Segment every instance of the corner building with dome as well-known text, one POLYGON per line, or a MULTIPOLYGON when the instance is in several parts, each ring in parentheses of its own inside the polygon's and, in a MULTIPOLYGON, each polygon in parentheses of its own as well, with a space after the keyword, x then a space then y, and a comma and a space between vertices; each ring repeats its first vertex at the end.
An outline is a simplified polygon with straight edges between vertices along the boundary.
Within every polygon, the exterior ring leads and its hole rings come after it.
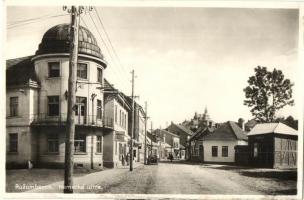
MULTIPOLYGON (((64 166, 67 111, 69 64, 69 24, 59 24, 46 31, 35 54, 36 55, 7 60, 6 65, 6 162, 7 168, 26 167, 31 163, 34 167, 38 166, 43 167, 53 167, 60 168, 64 166)), ((103 92, 104 80, 104 70, 108 67, 106 62, 94 36, 88 29, 80 26, 79 31, 78 61, 77 72, 75 116, 76 128, 75 126, 74 155, 74 167, 95 168, 103 168, 103 158, 104 154, 103 149, 104 135, 113 131, 113 119, 104 116, 104 96, 103 92)))

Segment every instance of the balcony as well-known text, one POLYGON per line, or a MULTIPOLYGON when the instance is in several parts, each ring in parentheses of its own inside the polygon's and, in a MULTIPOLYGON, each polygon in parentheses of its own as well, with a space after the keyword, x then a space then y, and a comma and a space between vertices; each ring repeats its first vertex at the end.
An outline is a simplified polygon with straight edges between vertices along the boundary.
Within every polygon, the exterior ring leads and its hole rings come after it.
MULTIPOLYGON (((113 119, 111 118, 104 117, 100 120, 97 115, 95 115, 79 116, 75 115, 75 125, 78 126, 89 126, 102 127, 106 128, 113 129, 114 127, 113 119)), ((61 113, 60 115, 56 116, 49 116, 48 114, 44 113, 39 113, 41 114, 36 114, 31 117, 31 118, 32 125, 45 125, 62 126, 66 125, 67 121, 67 114, 65 113, 61 113)))

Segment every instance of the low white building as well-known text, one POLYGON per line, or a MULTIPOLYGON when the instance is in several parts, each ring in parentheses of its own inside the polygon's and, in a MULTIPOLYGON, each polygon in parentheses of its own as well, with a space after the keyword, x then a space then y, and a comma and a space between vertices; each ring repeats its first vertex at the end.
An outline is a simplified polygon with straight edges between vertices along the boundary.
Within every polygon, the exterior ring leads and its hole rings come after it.
POLYGON ((225 123, 224 123, 211 134, 207 135, 204 139, 203 145, 200 147, 204 153, 204 159, 203 157, 204 162, 213 162, 230 163, 234 163, 235 161, 235 146, 240 145, 247 145, 247 137, 242 129, 234 122, 229 121, 225 123))

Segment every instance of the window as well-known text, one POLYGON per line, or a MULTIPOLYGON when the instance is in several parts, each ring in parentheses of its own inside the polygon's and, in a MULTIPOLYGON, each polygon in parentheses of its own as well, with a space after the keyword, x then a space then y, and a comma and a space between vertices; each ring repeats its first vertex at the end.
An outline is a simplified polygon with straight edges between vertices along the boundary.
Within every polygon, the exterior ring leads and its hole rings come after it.
POLYGON ((16 133, 13 133, 9 134, 9 152, 18 152, 18 134, 16 133))
POLYGON ((97 153, 102 153, 102 136, 97 136, 96 145, 96 149, 97 153))
POLYGON ((11 117, 16 116, 18 116, 18 97, 10 97, 10 115, 11 117))
POLYGON ((98 66, 97 71, 97 80, 99 83, 103 83, 103 75, 102 77, 103 73, 102 68, 99 68, 98 66))
POLYGON ((59 141, 58 134, 54 133, 55 134, 49 134, 47 138, 48 152, 51 153, 58 153, 59 151, 59 141))
POLYGON ((117 148, 118 144, 117 146, 117 140, 115 143, 115 155, 117 155, 117 148))
POLYGON ((212 157, 217 157, 218 155, 218 147, 216 146, 212 146, 212 157))
POLYGON ((77 153, 85 153, 86 151, 86 135, 78 134, 75 135, 74 146, 74 152, 77 153))
POLYGON ((59 96, 48 96, 48 115, 51 116, 58 116, 59 114, 59 96))
POLYGON ((127 128, 127 114, 125 114, 125 128, 127 128))
POLYGON ((87 79, 87 64, 83 63, 78 63, 77 70, 77 78, 83 79, 87 79))
POLYGON ((173 146, 175 149, 179 148, 178 142, 176 141, 173 142, 173 146))
POLYGON ((101 100, 97 100, 97 119, 102 119, 102 101, 101 100))
POLYGON ((81 116, 85 116, 86 108, 86 97, 76 97, 75 113, 75 115, 79 115, 79 111, 81 116))
POLYGON ((228 157, 228 146, 222 146, 222 157, 228 157))
POLYGON ((50 62, 48 63, 49 77, 59 77, 60 75, 60 63, 58 62, 50 62))
POLYGON ((120 111, 119 115, 120 113, 119 118, 119 125, 121 125, 122 120, 121 116, 122 118, 122 113, 120 109, 120 111))
POLYGON ((115 105, 115 123, 117 123, 117 105, 115 105))

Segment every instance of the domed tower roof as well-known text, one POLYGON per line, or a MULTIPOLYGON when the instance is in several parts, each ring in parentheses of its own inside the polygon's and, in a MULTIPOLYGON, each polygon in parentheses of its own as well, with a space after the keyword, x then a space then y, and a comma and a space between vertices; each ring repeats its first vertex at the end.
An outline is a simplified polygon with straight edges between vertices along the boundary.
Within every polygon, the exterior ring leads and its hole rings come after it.
MULTIPOLYGON (((69 53, 70 44, 69 39, 70 24, 59 24, 49 29, 44 35, 36 53, 36 55, 48 54, 53 53, 69 53)), ((96 39, 92 33, 87 29, 81 26, 79 26, 79 36, 78 53, 80 54, 84 54, 98 58, 102 60, 104 58, 98 45, 96 39)))

